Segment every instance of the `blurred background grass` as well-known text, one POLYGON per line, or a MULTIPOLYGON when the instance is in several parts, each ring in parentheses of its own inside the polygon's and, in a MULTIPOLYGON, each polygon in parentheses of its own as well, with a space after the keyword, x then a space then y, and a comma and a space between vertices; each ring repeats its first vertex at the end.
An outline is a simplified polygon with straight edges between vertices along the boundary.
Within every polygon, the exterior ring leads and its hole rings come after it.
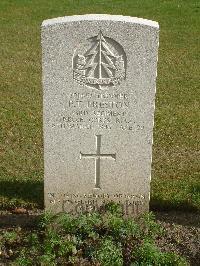
POLYGON ((0 209, 9 209, 19 205, 30 208, 43 208, 43 161, 42 126, 42 101, 41 68, 40 27, 43 20, 54 17, 77 14, 100 13, 119 14, 140 17, 157 21, 160 25, 160 40, 157 87, 153 158, 151 202, 151 209, 162 209, 173 208, 187 210, 200 210, 200 107, 199 75, 200 65, 200 2, 192 0, 105 0, 13 0, 0 0, 0 7, 0 105, 1 109, 0 116, 1 127, 0 136, 0 154, 1 158, 0 173, 0 209))

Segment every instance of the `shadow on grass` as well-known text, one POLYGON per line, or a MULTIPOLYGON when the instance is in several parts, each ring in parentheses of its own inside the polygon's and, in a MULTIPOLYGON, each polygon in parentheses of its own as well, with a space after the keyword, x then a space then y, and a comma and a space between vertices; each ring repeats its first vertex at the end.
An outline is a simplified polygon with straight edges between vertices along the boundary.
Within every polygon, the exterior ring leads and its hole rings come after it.
MULTIPOLYGON (((44 208, 44 203, 43 180, 32 180, 28 179, 23 181, 17 180, 4 180, 0 181, 0 198, 4 198, 2 203, 0 201, 0 209, 4 210, 15 207, 15 206, 19 207, 24 206, 28 208, 33 208, 31 207, 42 209, 44 208)), ((150 203, 150 210, 155 211, 175 211, 192 212, 196 212, 200 213, 200 206, 198 207, 197 203, 193 204, 194 201, 197 202, 200 200, 200 184, 193 184, 191 187, 192 200, 190 201, 183 200, 178 202, 174 202, 173 199, 168 201, 164 200, 161 198, 152 197, 150 203)))
POLYGON ((152 198, 150 202, 150 210, 155 211, 174 211, 172 210, 176 211, 191 212, 199 212, 200 214, 200 208, 199 208, 191 203, 187 201, 182 201, 173 203, 172 201, 167 201, 162 199, 152 198))
MULTIPOLYGON (((173 202, 173 200, 169 201, 158 198, 153 198, 153 196, 150 202, 150 210, 154 212, 158 220, 165 222, 172 223, 172 222, 180 225, 187 226, 193 226, 199 228, 200 226, 200 206, 194 205, 192 201, 190 202, 182 200, 183 201, 177 202, 173 202)), ((193 187, 191 187, 191 193, 192 191, 193 187)), ((196 194, 192 194, 193 197, 196 194)))
POLYGON ((176 195, 172 195, 170 199, 169 200, 165 200, 158 196, 154 195, 152 197, 150 201, 150 209, 154 211, 168 211, 173 210, 185 212, 195 212, 200 213, 200 183, 195 182, 187 188, 187 194, 185 194, 185 199, 183 195, 181 198, 179 196, 179 200, 176 199, 176 195))
POLYGON ((185 200, 183 200, 179 202, 174 202, 161 199, 152 198, 150 202, 150 210, 153 211, 174 211, 191 212, 196 212, 200 213, 200 206, 198 207, 191 203, 185 200))
POLYGON ((200 212, 186 212, 174 210, 170 210, 166 211, 166 210, 164 211, 154 211, 154 213, 156 217, 156 219, 166 223, 172 224, 176 224, 184 226, 192 226, 198 228, 200 228, 200 212))
POLYGON ((37 180, 22 180, 24 181, 14 180, 10 181, 2 180, 4 181, 0 181, 0 197, 5 198, 2 203, 1 201, 0 204, 0 209, 4 209, 3 210, 7 209, 12 208, 15 206, 21 206, 39 208, 43 208, 44 204, 43 193, 44 195, 43 188, 43 181, 37 180))

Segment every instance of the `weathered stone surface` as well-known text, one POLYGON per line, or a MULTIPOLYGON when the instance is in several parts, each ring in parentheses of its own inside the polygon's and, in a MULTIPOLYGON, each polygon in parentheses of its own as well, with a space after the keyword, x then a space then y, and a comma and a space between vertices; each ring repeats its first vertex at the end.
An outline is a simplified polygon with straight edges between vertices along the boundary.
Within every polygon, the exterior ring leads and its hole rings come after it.
POLYGON ((149 202, 154 111, 155 88, 158 42, 158 24, 152 21, 136 18, 106 15, 85 15, 59 18, 44 21, 42 25, 43 71, 44 106, 44 152, 45 174, 45 207, 55 212, 64 211, 74 214, 97 209, 106 202, 111 201, 121 202, 125 215, 136 215, 148 210, 149 202))

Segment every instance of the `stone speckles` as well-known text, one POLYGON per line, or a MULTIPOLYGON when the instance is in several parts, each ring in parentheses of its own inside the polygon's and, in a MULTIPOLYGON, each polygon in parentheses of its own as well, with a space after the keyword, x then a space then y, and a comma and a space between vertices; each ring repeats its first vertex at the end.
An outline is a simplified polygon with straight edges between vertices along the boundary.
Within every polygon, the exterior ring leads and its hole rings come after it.
POLYGON ((134 216, 149 210, 149 201, 154 108, 158 44, 158 23, 137 18, 107 15, 84 15, 60 18, 44 21, 42 27, 43 75, 44 130, 45 198, 45 208, 57 212, 64 211, 75 215, 87 211, 98 210, 105 202, 114 201, 119 203, 123 206, 124 215, 134 216))

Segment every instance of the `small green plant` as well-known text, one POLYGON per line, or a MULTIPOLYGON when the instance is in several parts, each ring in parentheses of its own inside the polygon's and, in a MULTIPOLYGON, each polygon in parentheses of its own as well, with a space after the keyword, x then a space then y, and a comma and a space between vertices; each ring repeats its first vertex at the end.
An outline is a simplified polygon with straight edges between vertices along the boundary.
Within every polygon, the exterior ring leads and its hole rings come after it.
POLYGON ((163 228, 157 223, 156 223, 154 214, 151 212, 149 213, 147 213, 142 216, 140 221, 142 229, 143 229, 142 232, 144 238, 148 238, 150 239, 154 238, 158 235, 162 235, 163 233, 163 228))
POLYGON ((118 204, 113 202, 110 202, 106 204, 104 208, 105 208, 105 211, 115 215, 116 216, 121 216, 122 214, 122 206, 118 204))
POLYGON ((39 227, 44 228, 46 228, 50 223, 51 225, 52 220, 56 218, 55 217, 51 212, 46 212, 42 215, 41 216, 38 226, 39 224, 39 227))
POLYGON ((137 249, 134 250, 132 254, 135 262, 132 263, 131 266, 147 266, 145 265, 152 266, 172 266, 170 265, 182 266, 187 265, 187 263, 185 259, 173 253, 164 253, 159 250, 155 245, 154 243, 148 240, 145 240, 141 246, 137 249))
POLYGON ((124 218, 121 211, 120 206, 110 203, 98 213, 91 213, 83 214, 77 217, 70 216, 69 214, 63 213, 55 215, 48 213, 41 217, 37 231, 33 231, 32 233, 25 237, 12 232, 4 234, 4 248, 10 248, 21 236, 22 244, 15 255, 15 265, 23 266, 34 265, 40 265, 44 266, 49 265, 86 265, 119 266, 123 265, 142 266, 182 266, 187 265, 186 261, 182 258, 172 253, 163 253, 155 244, 155 239, 161 235, 163 230, 156 222, 152 213, 146 214, 141 217, 136 219, 130 218, 124 218))
POLYGON ((104 238, 100 241, 99 246, 95 252, 94 257, 97 261, 101 263, 101 265, 108 266, 113 265, 117 266, 121 266, 123 265, 123 261, 122 246, 120 242, 119 243, 115 243, 111 237, 108 237, 104 238))
POLYGON ((20 252, 19 256, 16 260, 14 264, 14 265, 18 266, 16 265, 23 266, 27 266, 32 265, 33 259, 29 257, 29 255, 26 248, 22 248, 20 252))
POLYGON ((8 245, 10 242, 10 244, 17 241, 18 237, 18 236, 17 232, 13 231, 8 231, 4 233, 3 236, 4 242, 7 242, 8 245))

